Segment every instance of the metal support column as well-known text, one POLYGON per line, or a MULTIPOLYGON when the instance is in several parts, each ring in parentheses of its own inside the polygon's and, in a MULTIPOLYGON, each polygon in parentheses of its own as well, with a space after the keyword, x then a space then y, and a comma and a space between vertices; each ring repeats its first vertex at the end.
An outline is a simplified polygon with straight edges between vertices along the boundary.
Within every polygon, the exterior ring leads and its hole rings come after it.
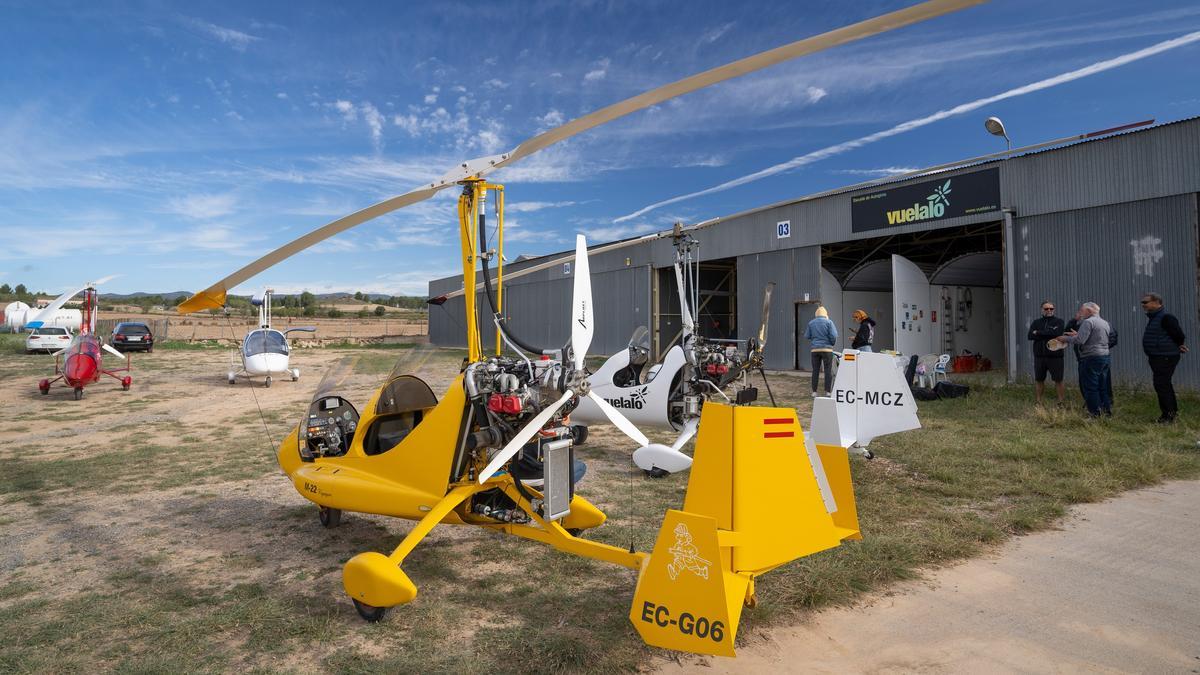
POLYGON ((1015 383, 1017 370, 1017 304, 1015 280, 1015 242, 1013 234, 1013 228, 1014 210, 1006 207, 1003 211, 1004 221, 1004 284, 1006 331, 1006 346, 1007 380, 1010 384, 1015 383))

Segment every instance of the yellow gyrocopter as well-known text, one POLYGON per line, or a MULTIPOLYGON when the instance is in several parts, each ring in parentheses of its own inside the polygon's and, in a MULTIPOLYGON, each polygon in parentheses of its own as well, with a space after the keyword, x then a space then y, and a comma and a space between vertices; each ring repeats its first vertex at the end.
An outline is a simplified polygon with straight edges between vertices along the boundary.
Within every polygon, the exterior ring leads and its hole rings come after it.
POLYGON ((572 121, 527 140, 508 153, 465 162, 438 181, 338 219, 262 257, 185 301, 179 308, 184 313, 223 307, 228 290, 309 246, 367 220, 423 200, 450 186, 461 186, 458 209, 464 288, 473 289, 480 271, 496 329, 496 353, 484 354, 484 329, 476 319, 476 294, 464 293, 468 355, 460 373, 440 399, 421 378, 393 371, 359 413, 350 401, 320 386, 303 421, 280 443, 276 458, 300 495, 318 505, 321 523, 334 527, 344 511, 394 516, 418 522, 391 553, 365 552, 352 557, 343 568, 343 585, 362 618, 378 622, 389 608, 414 600, 418 588, 401 568, 406 557, 437 524, 469 524, 546 543, 564 552, 620 565, 639 571, 629 618, 646 643, 680 651, 731 656, 743 605, 754 606, 756 577, 787 562, 860 538, 846 445, 806 438, 794 408, 704 403, 683 508, 667 510, 651 553, 626 550, 576 536, 605 522, 605 514, 575 491, 583 467, 574 458, 574 439, 566 418, 583 397, 589 397, 620 430, 644 446, 649 439, 590 388, 584 362, 594 329, 586 241, 577 236, 568 346, 554 350, 523 343, 502 316, 503 186, 485 181, 485 175, 578 133, 674 97, 787 60, 978 4, 983 0, 934 0, 773 49, 650 91, 572 121), (484 216, 490 193, 494 201, 498 239, 494 249, 488 247, 484 216), (495 259, 499 269, 494 289, 488 262, 495 259))

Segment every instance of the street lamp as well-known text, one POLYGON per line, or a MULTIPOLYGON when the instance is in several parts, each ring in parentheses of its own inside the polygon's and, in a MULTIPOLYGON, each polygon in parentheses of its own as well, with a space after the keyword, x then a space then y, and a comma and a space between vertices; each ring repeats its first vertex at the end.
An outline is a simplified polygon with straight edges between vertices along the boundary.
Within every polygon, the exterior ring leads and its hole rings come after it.
POLYGON ((992 116, 985 119, 985 127, 987 131, 993 135, 1004 137, 1007 142, 1009 151, 1011 151, 1011 141, 1006 132, 1003 122, 998 117, 992 116))

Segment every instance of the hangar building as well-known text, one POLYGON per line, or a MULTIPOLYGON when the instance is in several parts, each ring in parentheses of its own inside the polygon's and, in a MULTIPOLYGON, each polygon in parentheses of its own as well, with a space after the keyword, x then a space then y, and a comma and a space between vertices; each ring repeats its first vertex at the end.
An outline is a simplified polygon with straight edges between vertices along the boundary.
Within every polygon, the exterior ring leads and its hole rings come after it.
MULTIPOLYGON (((1148 384, 1149 375, 1140 343, 1146 321, 1138 303, 1143 291, 1160 291, 1190 337, 1198 332, 1200 168, 1200 118, 1193 118, 910 178, 798 198, 723 217, 692 233, 701 243, 700 332, 713 337, 749 337, 757 333, 764 284, 775 281, 765 358, 770 369, 809 368, 804 328, 818 305, 825 305, 843 337, 852 334, 851 311, 861 307, 877 320, 875 350, 892 348, 906 354, 977 352, 1018 381, 1032 373, 1032 349, 1025 335, 1044 298, 1056 302, 1059 316, 1068 320, 1082 301, 1096 301, 1122 338, 1113 353, 1113 375, 1118 382, 1148 384)), ((679 335, 679 311, 672 268, 674 252, 669 236, 590 256, 597 327, 590 353, 601 356, 622 349, 637 326, 648 326, 656 354, 664 353, 679 335)), ((562 346, 569 336, 570 266, 568 262, 505 283, 504 309, 518 335, 535 345, 562 346)), ((456 297, 430 311, 429 334, 434 345, 463 346, 463 301, 456 297)), ((1191 389, 1200 389, 1200 357, 1182 359, 1175 382, 1191 389)), ((430 282, 430 298, 463 288, 460 275, 430 282)), ((558 254, 507 264, 507 273, 555 259, 558 254)), ((479 307, 488 307, 481 291, 479 307)))

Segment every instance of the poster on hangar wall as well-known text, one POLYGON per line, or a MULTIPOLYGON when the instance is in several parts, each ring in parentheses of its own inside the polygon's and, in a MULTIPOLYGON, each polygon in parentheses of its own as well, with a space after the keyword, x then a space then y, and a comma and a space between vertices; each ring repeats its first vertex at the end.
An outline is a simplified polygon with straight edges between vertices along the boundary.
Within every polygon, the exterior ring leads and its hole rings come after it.
POLYGON ((1000 197, 998 167, 973 173, 956 175, 857 196, 851 198, 852 232, 860 232, 935 221, 1000 210, 1000 197))

